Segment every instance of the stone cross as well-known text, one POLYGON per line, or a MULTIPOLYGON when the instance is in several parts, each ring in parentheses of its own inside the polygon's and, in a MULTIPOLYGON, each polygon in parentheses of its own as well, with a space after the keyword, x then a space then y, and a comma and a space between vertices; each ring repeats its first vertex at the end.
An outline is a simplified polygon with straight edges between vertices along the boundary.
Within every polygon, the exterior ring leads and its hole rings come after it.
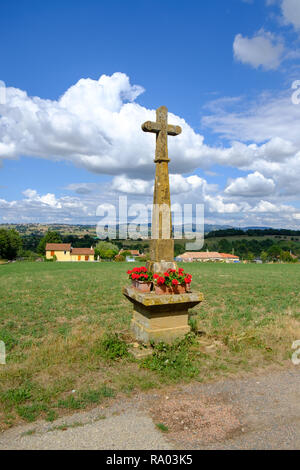
POLYGON ((165 106, 161 106, 156 111, 156 122, 146 121, 142 126, 142 130, 146 132, 151 132, 156 134, 156 143, 155 158, 156 168, 153 203, 152 226, 152 237, 150 241, 150 261, 147 268, 156 272, 163 272, 170 267, 176 267, 174 260, 174 241, 172 238, 172 230, 171 207, 169 180, 168 163, 170 160, 168 156, 167 135, 175 136, 181 134, 181 126, 168 125, 168 111, 165 106))

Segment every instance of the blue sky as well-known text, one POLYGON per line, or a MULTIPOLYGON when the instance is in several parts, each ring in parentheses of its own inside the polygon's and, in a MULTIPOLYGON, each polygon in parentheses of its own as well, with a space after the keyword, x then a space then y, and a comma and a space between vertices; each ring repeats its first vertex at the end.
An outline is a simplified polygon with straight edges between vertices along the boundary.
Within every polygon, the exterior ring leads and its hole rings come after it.
POLYGON ((295 0, 213 0, 209 2, 156 0, 103 1, 99 0, 25 1, 4 2, 0 3, 0 78, 6 85, 5 102, 0 102, 0 222, 76 222, 95 223, 95 210, 98 204, 106 204, 125 194, 134 202, 150 202, 153 173, 154 138, 139 131, 141 121, 154 118, 153 109, 166 104, 173 119, 183 127, 182 136, 169 139, 172 202, 204 203, 207 223, 228 223, 234 225, 267 225, 300 228, 298 173, 300 166, 300 107, 291 102, 292 83, 300 78, 300 3, 295 0))

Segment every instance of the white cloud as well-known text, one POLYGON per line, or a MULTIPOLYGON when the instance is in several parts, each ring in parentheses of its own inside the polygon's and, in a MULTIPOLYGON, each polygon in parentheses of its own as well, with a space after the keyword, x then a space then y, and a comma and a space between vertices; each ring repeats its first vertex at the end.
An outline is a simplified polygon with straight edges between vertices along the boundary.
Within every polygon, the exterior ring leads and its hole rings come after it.
POLYGON ((290 206, 286 205, 282 205, 274 204, 268 201, 262 200, 256 205, 256 206, 249 210, 252 212, 265 213, 287 213, 289 214, 295 212, 295 209, 290 206))
POLYGON ((300 29, 300 4, 299 0, 282 0, 281 6, 283 18, 287 24, 292 24, 295 29, 300 29))
POLYGON ((151 194, 153 187, 153 181, 147 181, 140 179, 133 179, 126 177, 126 175, 115 176, 112 182, 112 189, 119 192, 129 194, 140 194, 144 195, 147 194, 151 194))
POLYGON ((33 202, 38 202, 43 204, 47 206, 51 206, 51 207, 60 209, 62 208, 62 204, 57 200, 54 194, 50 193, 48 193, 42 196, 39 196, 36 190, 28 189, 24 191, 23 192, 23 193, 28 201, 33 202))
POLYGON ((299 177, 300 171, 300 135, 299 131, 300 113, 300 105, 294 105, 291 100, 292 91, 277 96, 263 95, 257 99, 255 103, 240 103, 238 111, 227 110, 227 105, 224 100, 211 103, 209 109, 213 114, 203 117, 203 123, 224 138, 229 140, 234 139, 231 148, 223 150, 216 158, 220 164, 227 165, 231 164, 239 169, 261 173, 265 178, 273 180, 276 186, 276 195, 291 197, 300 195, 299 177))
MULTIPOLYGON (((5 104, 0 105, 0 158, 16 158, 22 155, 34 156, 54 160, 67 160, 92 172, 113 175, 125 174, 134 178, 152 178, 155 141, 154 135, 142 132, 141 125, 145 120, 155 120, 155 112, 133 102, 143 90, 141 86, 131 85, 127 76, 121 73, 115 73, 111 76, 102 75, 98 80, 82 79, 72 86, 56 101, 42 99, 38 97, 30 97, 23 91, 9 86, 6 90, 7 98, 5 104)), ((199 135, 181 118, 169 112, 169 122, 181 126, 183 130, 181 135, 169 138, 170 167, 173 173, 191 172, 203 161, 207 161, 214 156, 214 150, 203 143, 203 136, 199 135)))
POLYGON ((275 184, 273 180, 266 178, 260 173, 256 171, 255 173, 250 174, 245 177, 240 177, 234 180, 229 184, 225 190, 225 194, 230 196, 259 197, 268 196, 275 192, 275 184))
POLYGON ((248 64, 256 68, 261 66, 269 70, 278 68, 283 57, 284 49, 282 42, 271 33, 260 29, 252 38, 244 37, 240 34, 236 34, 233 45, 234 56, 237 60, 243 63, 248 64))

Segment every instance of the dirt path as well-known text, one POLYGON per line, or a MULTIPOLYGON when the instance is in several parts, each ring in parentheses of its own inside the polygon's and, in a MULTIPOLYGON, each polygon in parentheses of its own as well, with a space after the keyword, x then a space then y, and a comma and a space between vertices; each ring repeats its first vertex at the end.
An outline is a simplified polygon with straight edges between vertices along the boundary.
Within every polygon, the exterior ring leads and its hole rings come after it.
POLYGON ((242 379, 230 379, 202 385, 197 383, 154 393, 140 394, 129 400, 120 400, 108 407, 99 407, 87 412, 83 412, 59 419, 53 423, 37 422, 11 429, 0 435, 0 449, 158 449, 300 449, 300 367, 295 366, 285 371, 268 372, 242 379), (162 433, 154 424, 161 423, 168 427, 168 432, 162 433))

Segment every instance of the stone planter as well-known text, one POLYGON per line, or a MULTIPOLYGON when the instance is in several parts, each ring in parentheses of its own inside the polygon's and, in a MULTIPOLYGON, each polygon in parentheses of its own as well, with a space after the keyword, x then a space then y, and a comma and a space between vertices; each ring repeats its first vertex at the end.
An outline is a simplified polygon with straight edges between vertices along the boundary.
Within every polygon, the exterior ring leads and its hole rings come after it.
POLYGON ((153 282, 143 282, 135 280, 132 280, 132 286, 136 289, 142 292, 147 293, 151 291, 152 283, 153 282))
POLYGON ((126 297, 133 305, 133 314, 131 324, 131 328, 134 335, 137 339, 145 343, 152 341, 158 342, 161 341, 171 343, 176 338, 181 337, 190 332, 190 327, 188 323, 189 314, 189 310, 203 301, 203 294, 198 292, 189 293, 185 293, 177 295, 158 295, 154 292, 144 293, 132 287, 127 287, 123 289, 123 293, 126 297))
POLYGON ((178 294, 186 293, 186 285, 169 286, 163 285, 155 285, 155 294, 159 295, 178 294))

